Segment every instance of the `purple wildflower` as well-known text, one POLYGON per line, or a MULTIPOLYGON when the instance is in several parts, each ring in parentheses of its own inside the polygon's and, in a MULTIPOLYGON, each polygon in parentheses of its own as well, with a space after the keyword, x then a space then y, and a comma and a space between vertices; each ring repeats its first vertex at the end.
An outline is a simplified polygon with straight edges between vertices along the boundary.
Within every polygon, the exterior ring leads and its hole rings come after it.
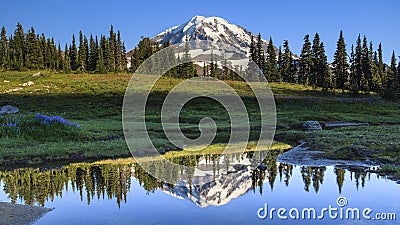
POLYGON ((58 123, 63 124, 68 126, 80 128, 80 126, 79 124, 73 123, 67 120, 60 116, 51 116, 53 117, 48 116, 38 113, 36 115, 36 119, 40 120, 42 125, 44 124, 48 126, 51 126, 51 124, 55 124, 58 123))

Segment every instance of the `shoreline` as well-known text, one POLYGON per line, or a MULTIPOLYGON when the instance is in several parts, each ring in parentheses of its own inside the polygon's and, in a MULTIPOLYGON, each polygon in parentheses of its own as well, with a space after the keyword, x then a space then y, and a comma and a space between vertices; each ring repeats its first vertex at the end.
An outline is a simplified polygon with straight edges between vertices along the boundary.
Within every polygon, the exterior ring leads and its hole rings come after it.
POLYGON ((52 211, 52 209, 36 206, 25 205, 15 204, 4 202, 0 202, 0 224, 9 224, 22 225, 33 224, 48 212, 52 211))

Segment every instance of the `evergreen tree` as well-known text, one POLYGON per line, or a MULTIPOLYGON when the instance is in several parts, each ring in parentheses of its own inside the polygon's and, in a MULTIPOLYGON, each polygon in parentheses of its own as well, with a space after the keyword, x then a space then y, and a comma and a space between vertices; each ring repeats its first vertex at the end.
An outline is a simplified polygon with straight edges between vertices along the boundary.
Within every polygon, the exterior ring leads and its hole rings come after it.
POLYGON ((301 51, 300 58, 300 63, 299 68, 300 66, 299 77, 298 82, 301 84, 308 85, 310 77, 312 77, 313 60, 312 57, 311 43, 309 39, 309 35, 307 34, 304 38, 304 43, 301 51))
POLYGON ((273 81, 278 81, 280 80, 277 66, 277 62, 275 49, 273 45, 272 37, 270 37, 270 38, 267 49, 267 55, 266 70, 265 75, 268 80, 273 81))
POLYGON ((334 57, 333 68, 334 66, 334 72, 333 70, 335 83, 336 88, 342 89, 343 93, 345 89, 345 84, 348 80, 348 70, 349 66, 347 60, 346 45, 344 40, 343 33, 341 30, 340 33, 339 39, 337 43, 337 48, 334 57))
POLYGON ((19 22, 16 29, 14 33, 13 39, 11 39, 10 45, 12 49, 12 54, 9 54, 12 56, 12 60, 13 68, 20 71, 23 70, 24 66, 24 60, 25 62, 24 56, 24 52, 25 46, 24 48, 25 40, 25 34, 22 26, 19 22))
POLYGON ((316 33, 313 39, 312 52, 312 68, 309 80, 309 84, 315 89, 318 85, 318 78, 320 70, 321 62, 320 57, 319 59, 320 53, 320 38, 318 33, 316 33))
POLYGON ((257 63, 258 62, 257 55, 256 44, 254 40, 254 36, 252 35, 251 34, 250 50, 250 58, 253 62, 257 63))
POLYGON ((153 44, 149 38, 147 38, 141 37, 141 42, 140 40, 137 46, 134 50, 134 54, 132 56, 133 60, 132 69, 134 71, 148 58, 153 54, 153 44))
MULTIPOLYGON (((111 51, 110 44, 109 40, 103 35, 101 35, 100 40, 100 48, 102 59, 102 61, 104 68, 103 72, 107 73, 113 70, 113 55, 111 51)), ((100 55, 98 56, 100 57, 100 55)), ((100 60, 100 58, 98 59, 100 60)))
POLYGON ((375 91, 376 92, 380 90, 381 84, 382 83, 379 70, 379 65, 378 56, 376 51, 373 51, 373 45, 371 40, 369 50, 371 61, 371 65, 370 65, 372 76, 372 83, 371 90, 375 91))
POLYGON ((372 61, 371 54, 369 50, 368 44, 366 36, 365 35, 363 39, 362 54, 362 66, 363 82, 361 86, 364 91, 369 91, 373 89, 373 85, 372 81, 373 81, 372 75, 371 64, 372 61))
POLYGON ((283 45, 284 49, 283 58, 283 62, 282 66, 283 66, 281 75, 284 82, 295 82, 293 75, 291 71, 292 58, 292 54, 290 50, 288 40, 285 40, 283 45))
POLYGON ((206 76, 207 76, 207 68, 205 60, 203 63, 203 74, 201 75, 206 76))
POLYGON ((7 33, 5 27, 3 26, 1 30, 0 39, 0 68, 4 69, 8 69, 9 59, 9 50, 7 37, 7 33))
POLYGON ((333 86, 331 86, 332 82, 330 68, 328 63, 326 54, 325 53, 325 49, 324 44, 325 43, 321 42, 320 47, 320 54, 319 59, 320 57, 320 62, 318 63, 319 85, 320 86, 322 87, 324 91, 329 91, 327 90, 333 86))
POLYGON ((354 60, 354 76, 352 86, 351 88, 353 92, 357 94, 361 89, 361 85, 364 77, 363 73, 363 69, 362 64, 363 66, 363 53, 361 43, 361 38, 359 33, 357 40, 355 51, 354 60))
POLYGON ((44 34, 42 33, 40 37, 39 36, 37 37, 38 41, 37 43, 38 55, 37 62, 38 60, 38 68, 42 69, 46 68, 46 50, 47 48, 46 43, 46 39, 44 34))
MULTIPOLYGON (((82 31, 80 31, 79 34, 79 39, 78 56, 78 69, 82 72, 86 71, 86 67, 87 63, 86 64, 87 58, 87 52, 88 50, 85 42, 84 41, 84 37, 82 31)), ((87 43, 87 40, 86 41, 87 43)))
POLYGON ((352 45, 351 48, 351 53, 349 58, 350 66, 349 80, 350 88, 351 91, 354 92, 357 82, 358 77, 356 76, 355 61, 355 56, 354 45, 352 45))
POLYGON ((108 40, 110 51, 109 60, 108 58, 109 64, 109 70, 112 71, 116 71, 116 62, 117 48, 117 44, 116 35, 114 31, 113 25, 110 26, 109 36, 109 40, 108 40))
POLYGON ((397 74, 396 62, 396 58, 394 50, 392 53, 391 62, 390 66, 387 72, 387 74, 385 78, 385 83, 384 87, 385 87, 384 93, 384 97, 390 99, 394 99, 395 97, 396 92, 395 88, 396 88, 395 82, 397 74))
POLYGON ((25 43, 26 51, 25 49, 26 54, 25 58, 26 60, 25 64, 28 69, 37 69, 38 67, 38 52, 37 37, 35 33, 35 31, 33 27, 31 27, 29 31, 28 29, 28 33, 26 39, 26 45, 25 43))
POLYGON ((98 58, 97 59, 98 55, 97 48, 98 47, 94 39, 92 33, 89 38, 88 56, 88 62, 87 71, 91 71, 91 72, 95 71, 96 67, 96 65, 98 58))
POLYGON ((99 48, 98 55, 98 59, 96 67, 96 73, 105 74, 107 73, 107 71, 106 67, 104 63, 104 57, 103 53, 104 49, 103 48, 99 48))
POLYGON ((258 61, 255 61, 259 68, 265 72, 265 56, 262 44, 262 40, 260 32, 257 37, 256 50, 256 60, 258 61))
MULTIPOLYGON (((190 55, 189 41, 188 37, 186 34, 185 41, 185 51, 183 55, 182 60, 184 62, 181 66, 180 76, 185 79, 187 79, 196 76, 196 68, 193 62, 192 63, 191 53, 190 55)), ((217 74, 216 77, 218 76, 217 74)))
POLYGON ((329 69, 329 65, 328 65, 323 42, 320 41, 320 38, 318 33, 316 33, 314 37, 312 49, 312 54, 313 64, 312 75, 310 80, 310 84, 315 88, 318 86, 323 88, 324 91, 327 91, 330 86, 331 82, 329 69))
POLYGON ((127 68, 127 64, 126 49, 124 42, 122 42, 121 45, 120 59, 121 61, 120 60, 120 65, 121 71, 125 70, 126 72, 127 68))
POLYGON ((115 46, 114 58, 115 64, 115 71, 117 71, 118 72, 123 70, 123 65, 127 63, 125 63, 124 64, 122 59, 125 57, 122 55, 123 47, 124 49, 121 39, 120 31, 118 30, 117 34, 117 38, 115 46))
POLYGON ((68 46, 69 45, 65 44, 64 55, 63 71, 66 73, 70 73, 71 71, 71 66, 68 46))
POLYGON ((69 58, 71 70, 75 71, 77 70, 79 65, 77 60, 78 60, 77 56, 78 54, 76 44, 75 37, 76 36, 72 35, 72 43, 69 49, 69 58))
POLYGON ((62 71, 63 69, 64 63, 64 59, 63 54, 60 43, 58 43, 57 52, 57 66, 56 70, 58 71, 62 71))
POLYGON ((382 46, 380 42, 378 49, 378 74, 380 82, 378 85, 378 89, 380 90, 384 87, 381 85, 383 85, 385 74, 385 66, 383 62, 383 55, 382 46))

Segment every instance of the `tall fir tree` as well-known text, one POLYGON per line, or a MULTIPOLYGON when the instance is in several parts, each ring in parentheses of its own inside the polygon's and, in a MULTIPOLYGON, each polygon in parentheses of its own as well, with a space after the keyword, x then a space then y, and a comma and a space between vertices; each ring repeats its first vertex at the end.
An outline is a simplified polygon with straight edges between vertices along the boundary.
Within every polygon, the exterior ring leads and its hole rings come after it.
MULTIPOLYGON (((193 62, 192 63, 192 58, 190 52, 189 43, 189 39, 188 35, 186 35, 185 40, 185 46, 184 53, 182 59, 183 62, 185 62, 181 65, 181 69, 180 74, 182 77, 182 78, 187 79, 196 76, 196 68, 193 62)), ((215 76, 218 77, 218 75, 215 76)))
POLYGON ((283 45, 284 49, 283 58, 283 62, 282 66, 283 66, 281 75, 284 82, 293 82, 294 84, 294 78, 292 73, 291 73, 292 55, 291 51, 289 47, 289 43, 288 40, 285 40, 283 45))
POLYGON ((385 66, 383 60, 383 55, 382 44, 380 43, 378 47, 378 71, 380 82, 380 84, 378 84, 378 89, 381 90, 383 89, 383 84, 386 71, 385 66))
POLYGON ((263 44, 260 32, 257 36, 256 51, 256 60, 258 61, 255 61, 259 68, 265 72, 265 54, 263 48, 263 44))
POLYGON ((123 70, 123 54, 122 56, 123 45, 121 39, 121 35, 119 29, 117 33, 117 38, 115 46, 114 58, 115 66, 115 71, 117 71, 118 72, 123 70))
POLYGON ((251 34, 250 49, 250 58, 253 62, 257 63, 258 61, 257 57, 257 53, 256 44, 254 40, 254 36, 252 35, 251 34))
POLYGON ((334 69, 333 70, 335 87, 341 89, 343 93, 345 89, 345 85, 348 80, 348 75, 349 77, 348 71, 349 65, 347 61, 346 45, 345 42, 342 31, 340 31, 339 39, 337 43, 337 48, 334 56, 334 60, 332 64, 334 69))
POLYGON ((277 66, 277 58, 274 45, 273 46, 273 41, 271 36, 267 47, 267 55, 266 70, 265 75, 268 80, 273 81, 278 81, 280 80, 277 66))
POLYGON ((318 85, 323 88, 324 91, 328 91, 332 86, 332 82, 330 68, 328 63, 327 58, 325 51, 324 43, 322 41, 320 45, 320 50, 319 52, 320 54, 318 58, 320 59, 317 65, 318 75, 318 85))
POLYGON ((313 64, 312 71, 312 75, 310 80, 310 84, 314 87, 312 88, 321 87, 322 87, 324 91, 327 91, 331 85, 331 80, 330 75, 329 66, 327 62, 327 58, 325 52, 324 44, 321 41, 318 33, 316 33, 313 40, 312 53, 313 64))
POLYGON ((316 33, 313 39, 312 50, 312 66, 311 73, 309 79, 309 84, 315 89, 318 85, 318 80, 319 72, 318 68, 320 65, 320 59, 318 58, 320 54, 319 52, 320 50, 320 38, 318 33, 316 33))
POLYGON ((69 52, 70 64, 71 70, 75 71, 77 70, 79 66, 78 61, 78 53, 76 45, 75 37, 76 36, 72 35, 72 42, 70 47, 69 48, 69 52))
POLYGON ((55 70, 60 71, 64 70, 63 69, 64 63, 64 59, 63 54, 60 43, 58 43, 57 52, 57 69, 55 70))
POLYGON ((22 25, 19 23, 18 22, 17 27, 14 33, 13 40, 12 44, 13 43, 12 47, 13 47, 12 52, 13 68, 20 71, 23 70, 24 66, 24 54, 25 34, 22 25))
POLYGON ((116 71, 116 64, 117 46, 116 34, 114 31, 113 25, 110 26, 109 36, 109 40, 108 40, 110 51, 110 56, 108 60, 109 62, 109 70, 112 71, 116 71))
POLYGON ((68 46, 69 45, 65 44, 64 54, 63 69, 64 73, 70 73, 71 71, 71 66, 69 52, 68 46))
POLYGON ((363 91, 369 91, 373 89, 373 85, 372 81, 373 81, 371 66, 372 59, 371 56, 369 49, 368 42, 366 37, 365 35, 363 39, 362 52, 362 71, 363 77, 361 86, 363 91))
MULTIPOLYGON (((104 60, 105 58, 103 52, 104 50, 105 49, 100 47, 98 53, 98 59, 96 67, 96 73, 105 74, 107 73, 107 69, 105 65, 104 60)), ((102 42, 101 40, 100 42, 102 42)))
POLYGON ((84 36, 81 30, 79 33, 79 39, 78 56, 78 60, 77 58, 78 64, 78 69, 82 72, 86 71, 86 67, 87 63, 86 64, 87 58, 87 46, 85 46, 86 44, 84 40, 84 36))
POLYGON ((361 89, 361 85, 364 79, 362 63, 363 61, 363 52, 362 50, 361 37, 359 33, 357 40, 355 49, 354 60, 354 72, 351 87, 352 92, 358 94, 361 89))
POLYGON ((372 77, 372 83, 371 90, 377 92, 380 90, 381 84, 381 79, 379 71, 379 67, 378 54, 377 52, 373 50, 373 44, 371 40, 369 50, 371 60, 370 65, 372 77))
POLYGON ((395 93, 395 78, 397 73, 396 62, 396 58, 395 53, 393 50, 391 58, 391 62, 390 67, 389 67, 384 80, 384 89, 383 94, 385 98, 390 99, 394 99, 395 93))
POLYGON ((0 68, 3 69, 8 69, 9 57, 9 50, 7 37, 7 33, 5 27, 3 26, 1 30, 0 37, 0 68))
POLYGON ((32 27, 28 30, 28 34, 26 36, 26 42, 25 46, 26 50, 25 49, 26 54, 25 58, 26 60, 25 64, 28 69, 36 69, 39 67, 38 62, 38 56, 39 52, 37 41, 37 37, 35 33, 35 31, 33 27, 32 27))
POLYGON ((300 56, 299 75, 298 82, 301 84, 308 85, 309 81, 312 76, 312 72, 313 64, 312 56, 311 43, 309 39, 309 34, 306 34, 304 38, 304 43, 301 52, 300 56))

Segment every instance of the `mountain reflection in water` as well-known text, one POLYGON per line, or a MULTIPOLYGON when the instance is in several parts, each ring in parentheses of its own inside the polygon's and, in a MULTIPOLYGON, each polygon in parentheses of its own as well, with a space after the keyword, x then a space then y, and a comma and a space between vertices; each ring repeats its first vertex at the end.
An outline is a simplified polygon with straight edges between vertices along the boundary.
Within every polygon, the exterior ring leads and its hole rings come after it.
MULTIPOLYGON (((54 169, 32 168, 24 168, 0 171, 0 183, 5 194, 10 198, 12 203, 22 202, 29 205, 36 205, 45 206, 45 202, 52 201, 56 198, 62 198, 63 193, 70 191, 74 193, 79 193, 81 201, 85 201, 89 206, 94 199, 100 200, 115 200, 119 208, 122 203, 127 201, 127 196, 131 190, 131 183, 133 179, 137 180, 141 187, 149 193, 160 190, 174 197, 191 201, 200 207, 224 205, 237 198, 249 192, 258 192, 262 195, 263 185, 268 185, 272 191, 277 179, 289 187, 295 165, 285 164, 277 162, 278 151, 274 152, 251 152, 240 154, 220 155, 209 155, 177 157, 172 160, 176 163, 185 162, 186 165, 195 165, 202 170, 195 169, 187 171, 177 170, 165 170, 155 162, 149 162, 155 173, 171 176, 177 181, 173 184, 164 183, 150 175, 140 165, 129 163, 95 163, 73 164, 54 169), (264 168, 260 169, 250 160, 254 154, 262 154, 264 168), (210 182, 205 183, 200 181, 211 176, 210 182)), ((346 168, 334 167, 338 189, 338 193, 341 193, 346 173, 350 173, 351 180, 357 188, 363 187, 371 174, 367 168, 346 168)), ((317 193, 324 182, 325 167, 300 167, 305 192, 313 191, 317 193)))

